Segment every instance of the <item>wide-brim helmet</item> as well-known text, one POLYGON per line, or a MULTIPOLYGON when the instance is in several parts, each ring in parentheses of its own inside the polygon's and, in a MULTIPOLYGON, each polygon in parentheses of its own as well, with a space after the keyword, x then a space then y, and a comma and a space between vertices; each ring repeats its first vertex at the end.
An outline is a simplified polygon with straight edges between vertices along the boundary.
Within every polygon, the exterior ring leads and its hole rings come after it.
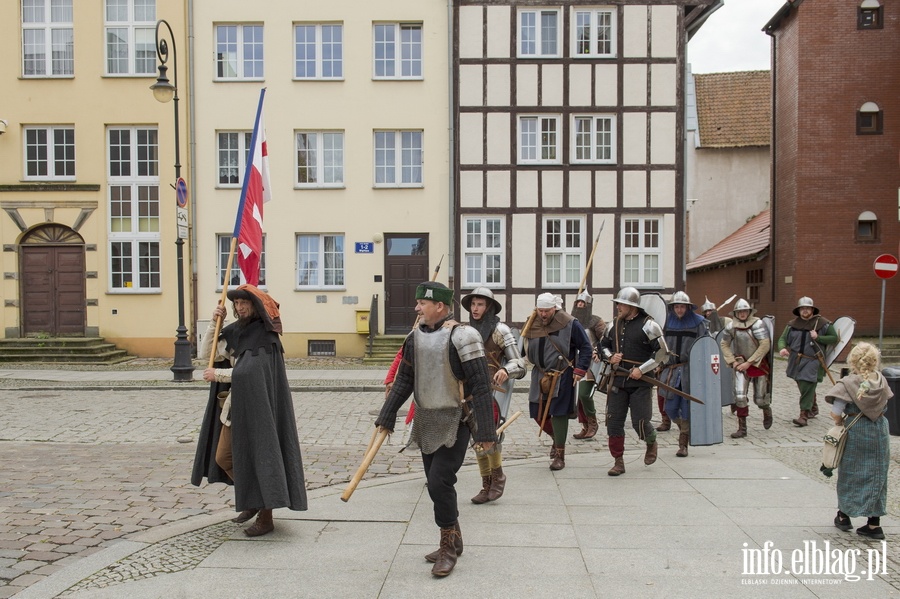
POLYGON ((640 298, 641 298, 640 293, 635 287, 625 287, 619 291, 616 297, 612 301, 615 303, 619 303, 636 307, 641 309, 640 298))
POLYGON ((671 299, 668 303, 669 306, 682 305, 689 306, 690 311, 695 311, 696 307, 691 301, 689 297, 685 292, 681 291, 676 291, 673 295, 671 299))
POLYGON ((488 300, 488 306, 492 305, 494 308, 494 314, 499 314, 502 309, 502 305, 495 299, 491 290, 485 287, 476 287, 473 291, 462 298, 460 302, 464 309, 470 312, 471 301, 476 297, 481 297, 488 300))
POLYGON ((814 316, 819 314, 819 309, 815 306, 813 301, 811 297, 804 296, 799 299, 798 304, 793 310, 793 314, 796 316, 799 316, 800 309, 804 307, 812 308, 814 316))
POLYGON ((752 307, 746 299, 740 298, 735 304, 733 309, 730 313, 732 317, 737 318, 737 312, 742 311, 750 311, 748 318, 756 314, 756 309, 752 307))

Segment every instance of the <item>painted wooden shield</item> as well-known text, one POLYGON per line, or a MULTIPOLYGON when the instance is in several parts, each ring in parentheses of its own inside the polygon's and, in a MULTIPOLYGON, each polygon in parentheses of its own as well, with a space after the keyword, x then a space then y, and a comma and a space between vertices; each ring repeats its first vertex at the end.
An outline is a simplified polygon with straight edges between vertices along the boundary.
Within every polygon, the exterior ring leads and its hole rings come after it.
POLYGON ((690 402, 690 444, 696 447, 723 443, 723 428, 721 404, 722 390, 722 367, 724 363, 721 357, 720 348, 714 337, 707 335, 699 338, 692 346, 689 357, 690 371, 690 394, 702 400, 704 404, 690 402))
POLYGON ((658 323, 660 327, 665 327, 667 316, 667 304, 660 294, 656 293, 642 293, 640 300, 641 307, 658 323))
POLYGON ((723 407, 731 405, 735 403, 733 387, 733 369, 727 365, 724 356, 721 351, 721 341, 724 334, 724 329, 718 332, 715 338, 719 349, 720 359, 721 393, 721 406, 723 407))
POLYGON ((853 336, 855 328, 855 320, 848 316, 842 316, 835 321, 833 325, 838 335, 838 340, 835 344, 826 346, 824 353, 826 365, 830 366, 837 358, 851 340, 853 336))
POLYGON ((773 387, 773 382, 772 369, 774 366, 774 362, 775 348, 777 344, 777 339, 774 335, 775 327, 775 317, 772 315, 767 315, 761 318, 762 322, 766 325, 768 331, 770 342, 768 357, 769 372, 767 376, 767 391, 770 396, 772 395, 773 387))

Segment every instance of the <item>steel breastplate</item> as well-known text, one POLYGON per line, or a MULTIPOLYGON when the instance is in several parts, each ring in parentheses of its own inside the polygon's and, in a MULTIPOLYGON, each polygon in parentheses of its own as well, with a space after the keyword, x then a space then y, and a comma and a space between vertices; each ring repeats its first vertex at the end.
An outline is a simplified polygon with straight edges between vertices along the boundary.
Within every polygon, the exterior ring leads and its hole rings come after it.
POLYGON ((452 327, 442 327, 434 332, 425 332, 417 328, 414 333, 415 366, 417 374, 414 384, 414 399, 417 406, 426 409, 442 409, 459 407, 460 403, 459 381, 454 377, 450 365, 449 353, 452 327))

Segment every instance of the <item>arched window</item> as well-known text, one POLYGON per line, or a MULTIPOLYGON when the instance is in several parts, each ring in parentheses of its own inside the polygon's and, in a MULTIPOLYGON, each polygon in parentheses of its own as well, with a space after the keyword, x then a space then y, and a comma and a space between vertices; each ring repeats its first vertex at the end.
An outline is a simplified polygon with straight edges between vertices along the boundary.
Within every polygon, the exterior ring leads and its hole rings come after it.
POLYGON ((860 4, 858 10, 858 29, 883 29, 882 8, 880 0, 863 0, 860 4))
POLYGON ((856 235, 857 241, 863 242, 878 241, 878 220, 876 215, 870 211, 865 211, 860 214, 857 220, 856 235))
POLYGON ((864 103, 860 108, 857 114, 857 135, 876 134, 882 134, 882 129, 883 117, 881 109, 876 103, 870 101, 864 103))

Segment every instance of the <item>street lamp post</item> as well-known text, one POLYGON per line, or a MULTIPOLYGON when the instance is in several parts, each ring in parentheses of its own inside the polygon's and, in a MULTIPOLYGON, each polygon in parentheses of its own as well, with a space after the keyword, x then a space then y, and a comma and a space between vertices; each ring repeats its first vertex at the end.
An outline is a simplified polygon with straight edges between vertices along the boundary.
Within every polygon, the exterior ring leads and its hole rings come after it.
MULTIPOLYGON (((181 177, 180 148, 179 136, 180 132, 177 66, 177 50, 173 32, 167 21, 160 19, 157 23, 155 32, 156 50, 159 61, 159 75, 156 83, 149 87, 159 102, 166 103, 174 99, 175 157, 175 175, 177 184, 181 177), (169 43, 172 50, 174 86, 167 77, 169 51, 169 43), (168 40, 159 38, 162 24, 168 30, 168 40)), ((184 241, 180 232, 176 238, 178 324, 174 346, 174 363, 171 368, 176 382, 185 382, 193 380, 193 364, 191 358, 191 345, 188 339, 185 323, 184 302, 183 251, 184 241)))

